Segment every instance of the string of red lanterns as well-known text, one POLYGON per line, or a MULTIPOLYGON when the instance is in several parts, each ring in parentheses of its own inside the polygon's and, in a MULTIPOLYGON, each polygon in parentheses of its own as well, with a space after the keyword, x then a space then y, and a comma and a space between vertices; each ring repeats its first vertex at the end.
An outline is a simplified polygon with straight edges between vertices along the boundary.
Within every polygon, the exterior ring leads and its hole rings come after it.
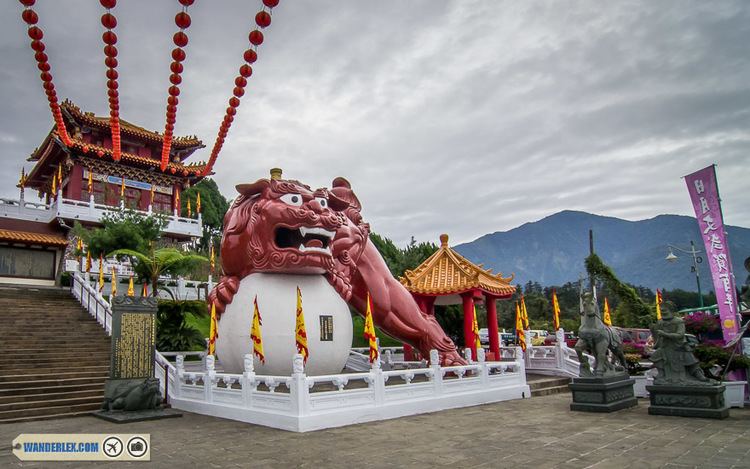
POLYGON ((116 47, 117 37, 113 30, 117 24, 116 17, 111 13, 111 9, 116 6, 116 0, 100 0, 100 4, 106 9, 106 13, 102 15, 101 20, 102 25, 108 30, 102 34, 102 39, 105 44, 104 48, 107 82, 110 112, 110 124, 112 140, 113 158, 114 161, 119 161, 121 156, 120 124, 119 117, 119 108, 118 73, 116 69, 118 62, 116 57, 118 52, 116 47))
POLYGON ((175 16, 175 23, 180 29, 173 37, 173 41, 176 47, 171 52, 173 61, 170 65, 170 69, 172 73, 169 78, 171 85, 168 90, 168 94, 166 112, 166 121, 162 148, 161 163, 160 167, 162 172, 166 170, 168 164, 172 141, 180 90, 179 87, 182 81, 181 74, 184 68, 182 64, 186 57, 185 52, 183 48, 188 44, 188 37, 185 31, 191 24, 191 19, 186 9, 193 4, 195 0, 178 0, 182 6, 182 11, 175 16))
POLYGON ((40 76, 57 129, 57 132, 61 140, 66 146, 70 146, 72 143, 67 132, 52 79, 51 68, 47 56, 44 52, 45 46, 42 40, 44 35, 42 30, 36 25, 38 22, 38 14, 31 8, 35 4, 35 0, 19 0, 25 8, 21 15, 23 20, 28 26, 28 34, 31 39, 31 47, 35 52, 35 58, 38 68, 41 72, 40 76))
POLYGON ((250 45, 243 55, 245 63, 239 68, 239 74, 235 79, 233 92, 233 96, 229 99, 229 104, 222 122, 207 165, 203 171, 202 176, 206 176, 210 173, 221 150, 240 103, 240 99, 244 94, 247 83, 247 79, 251 76, 253 71, 251 66, 257 59, 257 50, 264 40, 264 36, 260 29, 266 29, 271 23, 271 15, 272 9, 278 5, 280 0, 263 0, 263 8, 255 15, 255 22, 258 28, 251 31, 248 37, 250 45))

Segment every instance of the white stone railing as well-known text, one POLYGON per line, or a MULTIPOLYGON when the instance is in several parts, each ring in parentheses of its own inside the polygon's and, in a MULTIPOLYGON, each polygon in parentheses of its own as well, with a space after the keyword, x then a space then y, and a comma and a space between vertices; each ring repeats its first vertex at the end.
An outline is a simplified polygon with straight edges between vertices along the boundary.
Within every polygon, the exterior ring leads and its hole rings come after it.
MULTIPOLYGON (((367 372, 319 376, 305 376, 301 354, 293 358, 293 373, 289 376, 271 376, 255 374, 252 356, 245 355, 245 369, 243 374, 216 373, 214 356, 206 356, 206 369, 201 372, 187 372, 184 367, 184 358, 179 354, 169 379, 170 403, 178 409, 294 431, 307 431, 439 410, 531 396, 526 382, 523 361, 486 362, 482 351, 478 362, 464 366, 441 367, 437 365, 416 369, 383 371, 378 360, 367 372)), ((437 364, 437 351, 433 351, 433 360, 437 364)))
MULTIPOLYGON (((28 202, 23 199, 16 199, 0 198, 0 218, 11 218, 48 223, 56 218, 98 223, 105 213, 116 210, 116 208, 108 205, 95 203, 92 196, 88 202, 63 198, 63 193, 61 189, 57 195, 57 199, 49 205, 41 203, 28 202)), ((174 234, 192 237, 202 237, 202 218, 200 213, 197 219, 176 216, 176 212, 167 216, 167 224, 163 231, 168 234, 174 234)), ((136 210, 136 212, 146 215, 153 214, 150 205, 148 211, 136 210)))
POLYGON ((71 292, 80 303, 104 328, 109 336, 111 335, 112 325, 112 311, 109 303, 95 288, 91 286, 87 278, 89 274, 83 274, 76 272, 72 275, 71 292))
MULTIPOLYGON (((525 354, 520 347, 501 347, 501 357, 503 360, 510 359, 516 359, 522 356, 525 364, 526 371, 533 373, 569 377, 578 377, 580 364, 575 350, 570 348, 562 338, 565 333, 560 329, 557 334, 557 340, 555 344, 550 346, 536 346, 528 345, 525 354)), ((588 358, 590 363, 594 364, 594 358, 588 354, 583 354, 588 358)))

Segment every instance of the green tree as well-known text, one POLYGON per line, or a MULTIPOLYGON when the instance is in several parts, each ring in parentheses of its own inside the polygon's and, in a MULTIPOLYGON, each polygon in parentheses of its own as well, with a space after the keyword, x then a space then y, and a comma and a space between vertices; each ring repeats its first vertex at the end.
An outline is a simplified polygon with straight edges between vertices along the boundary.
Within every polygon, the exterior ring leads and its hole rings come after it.
POLYGON ((79 222, 75 222, 73 231, 75 235, 84 241, 93 258, 106 254, 116 249, 128 249, 141 252, 147 252, 150 248, 160 237, 162 229, 166 226, 167 220, 164 216, 155 214, 148 216, 129 209, 118 209, 104 214, 101 220, 102 228, 96 229, 86 229, 79 222))
MULTIPOLYGON (((207 250, 212 240, 214 241, 221 236, 224 217, 229 208, 229 201, 221 194, 215 181, 210 178, 205 178, 198 183, 183 191, 181 199, 182 213, 186 213, 188 199, 194 211, 197 209, 196 205, 198 192, 200 193, 201 201, 201 213, 204 232, 199 244, 202 250, 207 250)), ((218 246, 218 241, 214 244, 218 246)))
POLYGON ((141 279, 146 279, 151 283, 153 296, 158 296, 158 281, 160 276, 167 274, 171 274, 175 275, 190 271, 197 263, 209 261, 204 257, 194 254, 184 254, 179 250, 172 248, 165 248, 155 249, 151 248, 147 254, 134 250, 128 249, 118 249, 109 253, 108 256, 122 256, 129 257, 134 266, 134 270, 141 279))
MULTIPOLYGON (((638 292, 642 288, 630 286, 619 280, 612 269, 608 266, 595 254, 592 254, 585 259, 586 268, 591 278, 602 281, 609 291, 616 295, 620 301, 616 311, 614 321, 619 325, 623 327, 647 327, 654 321, 655 315, 654 308, 644 301, 638 292)), ((641 291, 642 294, 646 292, 641 291)))

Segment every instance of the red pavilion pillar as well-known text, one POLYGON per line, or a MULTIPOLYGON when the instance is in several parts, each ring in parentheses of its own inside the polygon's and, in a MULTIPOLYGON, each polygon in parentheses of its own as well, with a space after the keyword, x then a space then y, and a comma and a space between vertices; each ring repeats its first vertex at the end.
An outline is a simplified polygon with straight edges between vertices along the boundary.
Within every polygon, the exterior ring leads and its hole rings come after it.
POLYGON ((499 334, 497 316, 496 302, 497 298, 494 296, 487 294, 485 296, 485 302, 487 313, 487 318, 489 339, 490 351, 494 356, 496 361, 500 359, 499 334))
POLYGON ((474 306, 474 293, 472 290, 461 295, 462 299, 464 318, 464 337, 465 347, 471 348, 473 361, 477 359, 476 339, 473 330, 474 306))

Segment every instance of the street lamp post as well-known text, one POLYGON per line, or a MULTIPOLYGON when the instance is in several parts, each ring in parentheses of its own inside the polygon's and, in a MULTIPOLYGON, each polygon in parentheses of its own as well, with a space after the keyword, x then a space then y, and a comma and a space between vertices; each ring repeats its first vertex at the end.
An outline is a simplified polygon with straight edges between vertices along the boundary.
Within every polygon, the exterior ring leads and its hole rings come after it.
POLYGON ((698 264, 702 262, 702 258, 698 256, 701 252, 695 249, 694 242, 690 240, 691 249, 687 250, 671 244, 667 244, 669 252, 665 259, 669 262, 674 262, 679 258, 673 253, 672 249, 675 249, 681 252, 692 255, 693 261, 693 265, 691 269, 696 274, 696 280, 699 296, 699 303, 701 308, 705 307, 701 290, 699 271, 698 268, 698 264))

